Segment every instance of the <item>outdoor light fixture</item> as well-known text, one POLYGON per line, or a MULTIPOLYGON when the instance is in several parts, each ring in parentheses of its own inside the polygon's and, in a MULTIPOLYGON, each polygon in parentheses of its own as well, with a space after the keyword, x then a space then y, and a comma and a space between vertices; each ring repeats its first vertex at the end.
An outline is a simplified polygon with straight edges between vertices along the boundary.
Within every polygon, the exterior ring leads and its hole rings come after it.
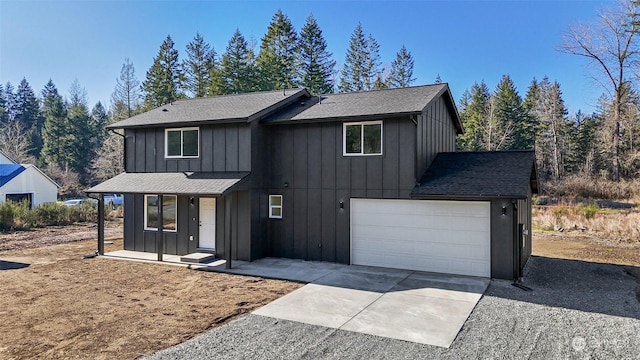
POLYGON ((340 209, 344 209, 344 201, 341 200, 339 203, 340 209))
POLYGON ((195 202, 195 201, 194 197, 190 197, 189 200, 190 205, 193 206, 195 202))
POLYGON ((507 212, 507 206, 505 205, 503 205, 501 209, 501 212, 503 216, 505 216, 507 212))
POLYGON ((289 187, 289 183, 288 182, 284 182, 284 187, 287 188, 289 187))

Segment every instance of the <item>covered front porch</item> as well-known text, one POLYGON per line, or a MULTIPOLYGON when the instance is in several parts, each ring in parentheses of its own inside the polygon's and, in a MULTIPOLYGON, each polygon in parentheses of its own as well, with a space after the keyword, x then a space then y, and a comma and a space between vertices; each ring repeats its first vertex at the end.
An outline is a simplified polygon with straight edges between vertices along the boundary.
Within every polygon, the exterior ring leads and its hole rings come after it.
POLYGON ((164 262, 195 264, 207 263, 214 259, 225 259, 225 266, 230 268, 234 252, 232 244, 238 236, 238 192, 247 193, 244 189, 249 173, 123 173, 87 190, 87 194, 98 199, 98 236, 97 253, 104 256, 104 193, 124 193, 124 223, 123 250, 105 255, 126 258, 134 258, 164 262))

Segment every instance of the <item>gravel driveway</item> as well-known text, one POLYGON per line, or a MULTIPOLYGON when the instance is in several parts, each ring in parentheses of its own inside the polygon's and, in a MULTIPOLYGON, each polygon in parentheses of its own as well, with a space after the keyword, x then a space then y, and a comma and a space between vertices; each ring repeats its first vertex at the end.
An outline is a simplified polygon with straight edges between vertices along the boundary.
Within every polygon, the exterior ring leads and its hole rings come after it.
POLYGON ((557 358, 572 359, 597 358, 640 359, 640 304, 635 292, 639 283, 620 266, 538 257, 532 257, 526 269, 524 283, 535 290, 529 292, 523 291, 504 281, 493 281, 449 349, 419 344, 253 315, 247 315, 186 342, 152 355, 147 359, 196 359, 205 358, 228 359, 275 359, 356 358, 389 359, 448 358, 548 359, 557 358))

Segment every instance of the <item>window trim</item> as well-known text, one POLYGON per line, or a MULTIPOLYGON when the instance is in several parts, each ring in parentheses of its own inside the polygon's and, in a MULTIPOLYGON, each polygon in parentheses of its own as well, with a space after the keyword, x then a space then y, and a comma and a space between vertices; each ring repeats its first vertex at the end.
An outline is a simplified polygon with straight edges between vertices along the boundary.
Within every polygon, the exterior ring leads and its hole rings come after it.
MULTIPOLYGON (((144 212, 144 231, 158 231, 158 227, 149 227, 148 224, 148 200, 147 202, 148 197, 157 197, 157 194, 144 194, 144 202, 143 206, 144 212)), ((163 228, 163 232, 171 232, 176 233, 178 230, 178 195, 164 195, 164 193, 162 198, 172 196, 170 197, 175 197, 175 208, 176 224, 175 229, 169 229, 163 228)), ((164 217, 164 212, 163 215, 164 217)))
POLYGON ((200 150, 200 136, 199 127, 183 127, 181 128, 166 128, 165 131, 165 139, 164 137, 165 143, 165 159, 199 158, 200 150), (197 130, 197 137, 198 145, 197 143, 198 154, 194 156, 191 155, 189 156, 182 155, 184 151, 184 131, 192 131, 197 130), (171 131, 180 131, 181 138, 180 145, 181 143, 181 155, 173 155, 168 155, 168 133, 171 131))
POLYGON ((276 219, 281 219, 283 218, 282 213, 283 215, 283 195, 277 194, 273 194, 275 195, 269 195, 268 203, 269 205, 269 218, 276 219), (280 205, 276 205, 272 204, 272 199, 275 198, 279 198, 280 200, 280 205), (274 209, 280 209, 280 215, 276 215, 272 213, 274 209))
POLYGON ((343 123, 343 156, 379 156, 383 155, 383 143, 384 145, 383 136, 383 123, 382 119, 377 121, 351 122, 347 122, 343 123), (377 125, 378 123, 380 126, 380 153, 364 153, 364 126, 369 125, 377 125), (349 153, 346 151, 347 143, 347 127, 353 125, 361 125, 361 135, 360 139, 361 145, 361 153, 349 153))

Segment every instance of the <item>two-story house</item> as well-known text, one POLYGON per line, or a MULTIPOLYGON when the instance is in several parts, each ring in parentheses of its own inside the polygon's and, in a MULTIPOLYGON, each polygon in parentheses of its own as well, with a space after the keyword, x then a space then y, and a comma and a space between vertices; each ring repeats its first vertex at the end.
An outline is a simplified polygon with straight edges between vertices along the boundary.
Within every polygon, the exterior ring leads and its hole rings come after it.
POLYGON ((128 250, 182 255, 197 252, 214 252, 220 258, 252 261, 263 257, 281 257, 510 279, 519 277, 531 251, 531 196, 537 189, 534 151, 486 152, 455 152, 455 137, 464 131, 447 83, 396 89, 314 96, 302 89, 221 96, 177 101, 111 125, 110 129, 125 129, 125 172, 86 191, 90 193, 125 193, 124 248, 128 250))

